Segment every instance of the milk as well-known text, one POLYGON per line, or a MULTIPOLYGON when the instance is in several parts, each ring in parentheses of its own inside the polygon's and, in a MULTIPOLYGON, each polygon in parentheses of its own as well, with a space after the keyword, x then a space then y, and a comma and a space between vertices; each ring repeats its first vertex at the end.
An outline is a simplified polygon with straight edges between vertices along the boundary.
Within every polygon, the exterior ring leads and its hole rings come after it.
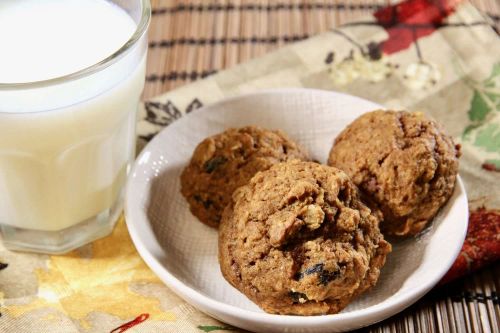
MULTIPOLYGON (((136 110, 144 83, 145 69, 145 37, 112 64, 93 73, 74 80, 59 80, 36 87, 0 87, 0 225, 24 229, 46 231, 58 231, 101 216, 116 215, 128 168, 134 155, 136 110)), ((123 46, 136 30, 137 24, 124 10, 104 0, 0 0, 0 83, 19 83, 53 79, 82 70, 105 59, 123 46)))

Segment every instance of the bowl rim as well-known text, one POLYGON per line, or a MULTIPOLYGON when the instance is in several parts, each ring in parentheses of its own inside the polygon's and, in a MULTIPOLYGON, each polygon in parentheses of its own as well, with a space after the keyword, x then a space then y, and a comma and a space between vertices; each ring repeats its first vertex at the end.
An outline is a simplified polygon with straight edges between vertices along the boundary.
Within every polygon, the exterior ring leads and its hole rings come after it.
MULTIPOLYGON (((243 318, 248 321, 271 325, 285 322, 287 326, 296 328, 307 326, 311 328, 320 327, 326 324, 338 323, 363 318, 373 318, 363 326, 386 319, 388 313, 392 316, 415 302, 437 284, 449 269, 457 257, 465 239, 468 223, 468 205, 464 205, 464 222, 461 234, 456 236, 462 241, 454 244, 453 253, 448 262, 443 262, 438 269, 434 270, 432 278, 427 280, 418 287, 407 291, 402 295, 393 299, 364 308, 348 312, 318 316, 300 316, 271 314, 244 309, 213 299, 185 284, 168 271, 148 247, 152 246, 163 252, 155 237, 153 244, 147 245, 140 236, 138 221, 147 221, 147 217, 137 206, 138 199, 131 202, 136 204, 136 208, 129 202, 129 198, 138 193, 131 193, 136 173, 146 156, 150 154, 148 148, 160 140, 161 133, 185 118, 192 117, 192 113, 186 115, 181 119, 163 129, 146 145, 138 156, 130 172, 126 187, 125 212, 125 218, 131 239, 140 255, 156 275, 174 292, 189 303, 195 303, 199 310, 217 318, 217 313, 232 317, 243 318)), ((359 97, 333 91, 305 88, 281 88, 265 90, 229 97, 202 107, 196 112, 204 112, 204 108, 215 108, 226 103, 239 99, 245 98, 260 97, 271 94, 295 94, 303 92, 332 94, 348 96, 358 100, 368 101, 359 97)), ((458 174, 454 191, 459 191, 459 198, 467 203, 467 195, 461 178, 458 174)), ((151 228, 147 226, 147 232, 151 232, 151 228)), ((385 108, 379 105, 381 109, 385 108)))

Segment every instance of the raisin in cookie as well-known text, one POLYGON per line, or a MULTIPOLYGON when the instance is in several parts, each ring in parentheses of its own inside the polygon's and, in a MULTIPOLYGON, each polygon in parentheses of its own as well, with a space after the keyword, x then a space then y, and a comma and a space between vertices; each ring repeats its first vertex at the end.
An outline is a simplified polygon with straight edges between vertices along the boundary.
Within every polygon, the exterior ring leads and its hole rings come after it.
POLYGON ((458 170, 458 158, 460 154, 460 147, 454 144, 452 138, 443 133, 443 129, 434 121, 427 118, 421 113, 414 113, 403 111, 383 111, 379 110, 364 114, 348 126, 336 139, 330 152, 328 164, 344 170, 376 206, 382 211, 384 218, 381 227, 383 232, 392 235, 406 236, 418 233, 429 223, 452 194, 458 170))
POLYGON ((375 284, 386 257, 391 248, 379 231, 377 217, 360 201, 357 188, 342 170, 312 162, 292 161, 278 164, 265 171, 257 173, 248 184, 234 191, 232 202, 225 209, 219 231, 219 261, 222 273, 230 283, 267 312, 279 314, 308 315, 330 314, 339 312, 356 296, 375 284))
POLYGON ((282 131, 273 131, 251 126, 237 129, 229 129, 221 133, 205 139, 196 148, 189 164, 184 170, 181 176, 181 192, 189 203, 191 212, 202 222, 213 227, 218 227, 223 210, 228 203, 234 190, 249 181, 253 175, 259 171, 268 169, 274 164, 291 159, 307 159, 307 155, 290 139, 282 131))

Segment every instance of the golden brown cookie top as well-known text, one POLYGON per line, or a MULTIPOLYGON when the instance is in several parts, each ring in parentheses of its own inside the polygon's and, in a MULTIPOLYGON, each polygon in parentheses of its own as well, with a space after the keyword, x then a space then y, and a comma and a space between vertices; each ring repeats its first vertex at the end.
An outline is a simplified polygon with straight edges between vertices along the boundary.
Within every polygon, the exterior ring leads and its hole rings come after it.
POLYGON ((445 134, 443 128, 437 123, 419 112, 395 111, 385 111, 379 110, 364 114, 351 123, 336 139, 329 155, 328 164, 344 170, 360 188, 384 213, 384 221, 381 226, 385 233, 397 235, 413 235, 422 230, 451 195, 458 170, 459 146, 454 144, 452 138, 445 134))
POLYGON ((345 307, 352 298, 375 283, 390 247, 383 239, 378 227, 378 220, 360 200, 357 189, 345 173, 337 169, 311 162, 290 161, 275 165, 268 170, 256 174, 249 183, 234 192, 232 202, 224 212, 219 232, 219 258, 222 272, 227 280, 266 311, 273 313, 307 315, 335 313, 345 307))
POLYGON ((234 190, 248 182, 253 175, 259 171, 267 169, 277 163, 291 159, 308 159, 307 154, 281 131, 264 129, 254 126, 247 126, 240 128, 229 129, 219 134, 206 138, 196 147, 189 164, 184 170, 181 176, 182 193, 186 198, 190 205, 191 212, 204 223, 213 227, 218 226, 223 210, 229 201, 234 190))

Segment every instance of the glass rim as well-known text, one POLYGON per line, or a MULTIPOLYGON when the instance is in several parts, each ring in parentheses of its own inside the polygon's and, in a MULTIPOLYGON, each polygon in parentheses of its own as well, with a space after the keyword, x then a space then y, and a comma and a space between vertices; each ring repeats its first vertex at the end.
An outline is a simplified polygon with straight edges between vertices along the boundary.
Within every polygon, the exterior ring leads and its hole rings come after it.
POLYGON ((151 7, 150 0, 139 0, 142 8, 141 13, 141 18, 136 29, 129 39, 120 48, 104 59, 94 64, 77 71, 57 77, 49 79, 29 82, 9 83, 4 83, 0 82, 0 91, 5 90, 17 90, 38 88, 65 83, 66 82, 73 81, 85 77, 102 70, 117 62, 121 58, 130 51, 131 48, 136 45, 145 33, 149 25, 151 17, 151 7))

